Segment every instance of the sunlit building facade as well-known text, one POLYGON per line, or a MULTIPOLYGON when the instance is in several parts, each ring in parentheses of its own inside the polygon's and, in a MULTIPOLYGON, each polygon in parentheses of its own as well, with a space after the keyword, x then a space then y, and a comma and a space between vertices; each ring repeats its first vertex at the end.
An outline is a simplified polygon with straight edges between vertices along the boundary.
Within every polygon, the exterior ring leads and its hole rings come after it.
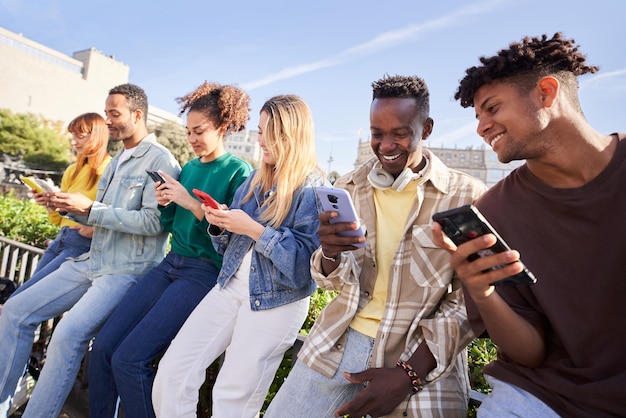
MULTIPOLYGON (((129 82, 129 66, 116 60, 114 56, 105 54, 93 48, 75 52, 71 57, 0 27, 0 108, 6 108, 15 113, 31 113, 52 121, 60 121, 66 124, 80 113, 93 112, 103 114, 105 100, 109 90, 114 86, 129 82)), ((181 119, 176 115, 154 107, 149 106, 148 123, 158 123, 168 120, 180 123, 181 119)))

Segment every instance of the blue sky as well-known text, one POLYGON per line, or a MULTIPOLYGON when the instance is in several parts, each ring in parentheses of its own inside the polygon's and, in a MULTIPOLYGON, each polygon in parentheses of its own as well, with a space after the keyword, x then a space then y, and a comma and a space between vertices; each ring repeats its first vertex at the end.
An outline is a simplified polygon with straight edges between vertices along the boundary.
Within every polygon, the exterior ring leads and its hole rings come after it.
POLYGON ((601 132, 626 131, 626 0, 568 1, 536 0, 452 0, 429 2, 414 0, 322 0, 306 2, 284 0, 214 2, 205 0, 140 2, 112 0, 105 2, 90 2, 82 0, 0 0, 0 26, 71 56, 73 52, 93 47, 130 66, 130 81, 143 87, 154 105, 177 114, 176 97, 186 94, 205 80, 238 84, 252 96, 252 110, 248 130, 257 128, 259 107, 272 95, 287 93, 298 94, 309 103, 315 119, 319 160, 322 168, 345 172, 353 168, 359 137, 369 140, 369 107, 371 100, 371 83, 386 74, 418 75, 424 78, 431 90, 431 115, 435 121, 434 132, 426 145, 464 148, 469 146, 480 147, 482 143, 476 134, 473 110, 463 108, 452 98, 465 69, 478 63, 478 56, 491 54, 525 36, 561 31, 577 41, 590 63, 601 66, 601 72, 581 78, 581 103, 587 119, 601 132))

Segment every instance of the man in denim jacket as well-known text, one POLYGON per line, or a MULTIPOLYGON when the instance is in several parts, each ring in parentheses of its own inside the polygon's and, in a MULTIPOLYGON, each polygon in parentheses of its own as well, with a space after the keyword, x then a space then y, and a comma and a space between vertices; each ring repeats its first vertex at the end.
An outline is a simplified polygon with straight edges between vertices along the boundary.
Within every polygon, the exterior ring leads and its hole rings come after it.
POLYGON ((52 193, 48 196, 51 207, 85 224, 95 226, 90 252, 65 262, 55 271, 4 304, 0 321, 0 417, 6 417, 11 405, 13 395, 28 359, 36 327, 42 321, 64 314, 56 329, 48 348, 46 362, 23 417, 58 416, 78 372, 81 360, 89 342, 126 292, 144 272, 158 264, 165 254, 168 236, 161 226, 153 185, 145 169, 160 169, 177 178, 180 167, 170 152, 158 143, 154 135, 147 132, 147 97, 142 89, 132 84, 124 84, 110 90, 106 102, 106 121, 112 141, 122 141, 125 147, 111 162, 99 181, 96 202, 78 193, 52 193))

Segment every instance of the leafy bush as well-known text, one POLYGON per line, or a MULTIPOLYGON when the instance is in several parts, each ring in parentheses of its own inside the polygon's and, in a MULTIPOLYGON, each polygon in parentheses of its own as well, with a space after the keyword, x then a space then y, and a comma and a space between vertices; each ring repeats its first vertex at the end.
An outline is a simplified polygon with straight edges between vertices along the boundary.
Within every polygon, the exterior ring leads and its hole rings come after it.
MULTIPOLYGON (((476 338, 467 346, 468 354, 469 377, 471 388, 481 393, 488 394, 492 391, 482 373, 483 368, 490 362, 495 360, 497 356, 497 346, 488 338, 476 338)), ((474 405, 468 409, 468 417, 476 417, 477 409, 474 405)))
POLYGON ((496 359, 497 351, 497 346, 488 338, 476 338, 468 346, 469 379, 472 388, 482 393, 489 394, 491 390, 482 373, 483 368, 489 363, 496 359))
POLYGON ((309 309, 309 313, 302 327, 301 334, 308 335, 309 332, 315 321, 319 316, 321 312, 325 307, 339 292, 327 291, 318 288, 315 293, 311 296, 309 309))
POLYGON ((27 244, 41 248, 45 248, 45 240, 52 239, 59 233, 59 227, 50 223, 45 209, 29 199, 25 200, 18 199, 11 191, 10 193, 0 196, 0 218, 4 220, 0 224, 0 235, 27 244))

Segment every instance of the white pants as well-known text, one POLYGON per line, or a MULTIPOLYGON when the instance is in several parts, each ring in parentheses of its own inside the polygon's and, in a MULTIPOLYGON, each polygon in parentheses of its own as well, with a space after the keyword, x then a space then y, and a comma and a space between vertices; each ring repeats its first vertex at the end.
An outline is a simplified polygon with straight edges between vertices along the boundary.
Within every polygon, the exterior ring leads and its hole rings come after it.
POLYGON ((152 395, 156 416, 162 418, 181 417, 195 417, 200 388, 204 381, 206 368, 226 350, 225 358, 213 389, 212 416, 218 418, 255 417, 262 407, 264 400, 285 352, 292 345, 308 313, 309 298, 269 310, 251 311, 248 281, 234 276, 225 288, 215 286, 192 312, 160 361, 154 383, 152 395))

